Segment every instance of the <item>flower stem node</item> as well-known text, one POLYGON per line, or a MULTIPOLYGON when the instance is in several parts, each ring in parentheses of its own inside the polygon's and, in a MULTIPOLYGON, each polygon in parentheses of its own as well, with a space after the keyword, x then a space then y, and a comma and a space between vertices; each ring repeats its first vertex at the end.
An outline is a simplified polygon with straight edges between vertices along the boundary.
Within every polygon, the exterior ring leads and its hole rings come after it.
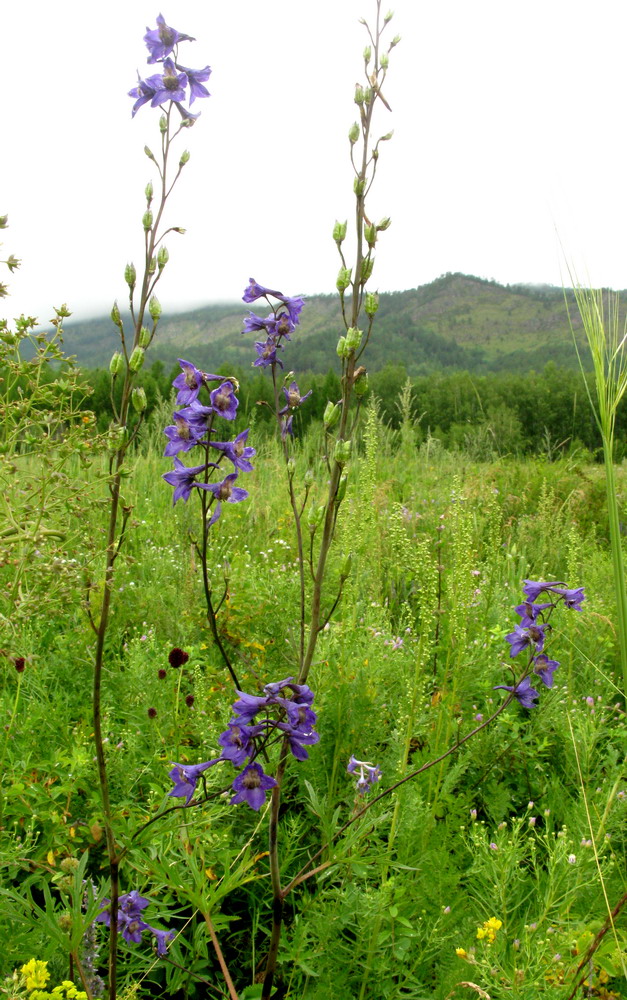
POLYGON ((131 398, 133 407, 138 414, 144 413, 147 408, 147 398, 145 390, 143 387, 137 387, 132 390, 131 398))
POLYGON ((160 317, 162 313, 162 308, 156 296, 152 296, 149 302, 149 313, 153 321, 157 321, 160 317))
POLYGON ((335 445, 334 454, 334 460, 340 465, 344 465, 349 461, 351 452, 351 440, 338 440, 335 445))
POLYGON ((143 365, 145 358, 145 351, 143 347, 138 346, 134 348, 129 360, 129 370, 134 374, 138 372, 143 365))
POLYGON ((145 350, 150 344, 152 337, 151 333, 146 327, 142 326, 139 337, 139 346, 145 350))
POLYGON ((352 146, 357 142, 360 134, 360 129, 359 125, 355 121, 349 130, 348 137, 352 146))
POLYGON ((116 351, 111 358, 109 368, 110 373, 114 378, 123 371, 124 365, 124 359, 122 354, 116 351))
POLYGON ((341 412, 341 404, 334 404, 330 401, 328 401, 324 412, 323 420, 325 428, 329 430, 336 424, 339 419, 341 412))
POLYGON ((343 223, 336 221, 333 230, 333 238, 335 242, 339 245, 343 242, 346 236, 347 230, 347 220, 343 223))
POLYGON ((136 269, 133 263, 130 263, 126 266, 124 274, 125 280, 131 291, 134 289, 136 282, 136 269))
POLYGON ((345 340, 346 348, 349 353, 358 350, 361 343, 362 331, 357 328, 352 327, 347 330, 345 340))

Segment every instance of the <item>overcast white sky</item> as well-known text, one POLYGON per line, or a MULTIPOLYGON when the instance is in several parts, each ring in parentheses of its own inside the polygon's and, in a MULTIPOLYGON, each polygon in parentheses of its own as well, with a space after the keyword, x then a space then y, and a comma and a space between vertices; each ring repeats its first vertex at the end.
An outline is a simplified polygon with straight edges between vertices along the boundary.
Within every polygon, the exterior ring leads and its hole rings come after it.
MULTIPOLYGON (((4 2, 2 16, 4 88, 1 113, 0 214, 10 214, 1 257, 12 252, 23 259, 22 270, 7 278, 12 297, 0 303, 0 315, 13 317, 23 311, 47 320, 52 306, 66 301, 77 318, 100 314, 125 295, 123 265, 141 257, 143 190, 152 173, 142 145, 157 143, 159 112, 146 105, 132 121, 129 88, 158 68, 147 67, 143 35, 161 11, 170 25, 197 38, 180 49, 181 62, 196 68, 211 64, 210 98, 193 105, 203 114, 185 138, 192 157, 169 207, 168 223, 187 227, 187 235, 168 237, 171 262, 158 290, 165 310, 240 298, 249 276, 289 294, 332 292, 339 262, 330 235, 335 218, 351 217, 353 200, 346 134, 355 117, 354 84, 361 76, 365 31, 357 19, 374 15, 375 0, 164 0, 109 0, 101 6, 81 0, 4 2)), ((561 282, 559 238, 582 278, 613 287, 627 287, 627 186, 625 152, 625 51, 627 4, 619 0, 525 0, 398 0, 390 30, 403 36, 393 53, 385 95, 394 112, 379 116, 380 134, 394 128, 394 140, 384 145, 370 208, 375 218, 390 214, 393 226, 381 238, 372 282, 382 290, 413 288, 447 271, 461 271, 504 282, 561 282)))

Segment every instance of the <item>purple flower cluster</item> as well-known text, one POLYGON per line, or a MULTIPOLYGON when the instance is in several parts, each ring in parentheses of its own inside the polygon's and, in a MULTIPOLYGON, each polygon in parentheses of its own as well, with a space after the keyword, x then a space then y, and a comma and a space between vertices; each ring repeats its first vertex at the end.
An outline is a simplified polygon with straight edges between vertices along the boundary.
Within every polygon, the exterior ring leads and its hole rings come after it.
POLYGON ((368 762, 360 761, 351 755, 347 769, 348 774, 357 774, 356 788, 360 795, 365 795, 374 784, 380 780, 382 773, 379 767, 368 762))
MULTIPOLYGON (((142 920, 142 911, 150 904, 150 900, 140 895, 137 891, 133 890, 129 893, 120 896, 118 900, 117 923, 118 930, 127 942, 137 943, 141 941, 143 931, 147 930, 156 937, 158 955, 164 956, 167 951, 167 942, 174 937, 174 932, 156 929, 142 920)), ((111 917, 109 908, 110 900, 106 898, 103 902, 105 908, 96 916, 96 922, 100 922, 110 926, 111 917)))
POLYGON ((581 611, 581 604, 585 597, 583 587, 568 589, 562 581, 549 582, 525 580, 523 590, 525 601, 516 607, 516 612, 521 618, 521 622, 514 626, 514 630, 505 637, 510 644, 510 657, 515 657, 526 649, 530 652, 530 673, 526 674, 515 685, 497 685, 494 689, 502 689, 512 693, 521 705, 527 709, 537 707, 536 703, 539 693, 531 684, 531 677, 536 677, 548 688, 552 688, 554 681, 553 674, 559 666, 559 661, 550 659, 543 651, 550 625, 548 619, 561 600, 567 609, 581 611), (552 599, 541 603, 535 603, 542 593, 552 599))
MULTIPOLYGON (((252 277, 243 295, 243 302, 251 303, 260 298, 265 298, 272 311, 266 317, 262 317, 251 311, 244 321, 242 332, 259 334, 264 338, 255 342, 257 359, 253 362, 253 366, 262 368, 279 366, 283 369, 283 364, 276 352, 284 348, 284 341, 291 341, 291 336, 299 322, 300 314, 304 305, 304 300, 302 296, 293 297, 285 296, 282 292, 259 285, 252 277), (273 306, 269 298, 278 300, 277 304, 273 306)), ((278 413, 281 423, 281 432, 283 438, 292 433, 293 414, 311 394, 311 390, 301 397, 297 383, 293 380, 288 388, 283 388, 287 405, 278 413)))
POLYGON ((274 744, 286 738, 292 755, 301 762, 309 758, 305 747, 318 743, 319 736, 313 728, 318 718, 311 707, 315 696, 308 686, 296 684, 291 676, 284 680, 266 685, 263 696, 253 695, 238 691, 238 699, 232 704, 234 714, 218 741, 222 749, 220 757, 195 765, 174 764, 169 774, 175 785, 169 796, 184 797, 188 805, 195 793, 197 782, 203 772, 214 765, 227 760, 238 768, 247 763, 232 783, 235 794, 231 799, 231 805, 246 801, 256 812, 264 804, 266 791, 276 786, 276 780, 265 774, 256 758, 274 744))
POLYGON ((138 72, 138 86, 129 91, 129 96, 135 98, 132 113, 133 117, 141 106, 149 102, 153 108, 159 106, 170 100, 174 103, 184 120, 193 121, 198 117, 183 107, 181 102, 188 100, 190 105, 198 98, 210 96, 204 84, 209 78, 211 71, 209 65, 199 71, 179 64, 177 60, 178 44, 183 41, 194 41, 193 37, 182 33, 167 25, 161 13, 157 18, 157 29, 147 29, 144 39, 150 55, 147 60, 148 64, 162 63, 163 73, 152 75, 146 79, 141 79, 138 72))
POLYGON ((162 478, 174 487, 173 505, 180 499, 187 501, 194 487, 212 494, 215 506, 209 525, 213 524, 220 516, 223 502, 238 503, 248 497, 248 491, 235 485, 240 471, 249 472, 254 469, 249 459, 257 452, 247 444, 249 429, 244 430, 231 441, 211 442, 211 435, 216 433, 213 424, 216 416, 230 421, 235 419, 238 406, 234 381, 220 376, 202 372, 187 360, 179 359, 182 372, 172 382, 177 391, 177 403, 184 407, 173 414, 174 423, 163 429, 168 441, 163 455, 174 458, 174 471, 164 474, 162 478), (178 457, 179 452, 188 452, 197 445, 205 450, 205 463, 195 466, 186 466, 178 457), (209 483, 209 470, 216 470, 224 457, 231 462, 235 470, 218 482, 209 483), (198 398, 203 387, 209 394, 209 405, 203 405, 198 398), (209 461, 210 448, 220 452, 216 462, 209 461), (212 391, 208 389, 209 383, 218 383, 212 391), (203 481, 196 481, 199 476, 204 477, 203 481))

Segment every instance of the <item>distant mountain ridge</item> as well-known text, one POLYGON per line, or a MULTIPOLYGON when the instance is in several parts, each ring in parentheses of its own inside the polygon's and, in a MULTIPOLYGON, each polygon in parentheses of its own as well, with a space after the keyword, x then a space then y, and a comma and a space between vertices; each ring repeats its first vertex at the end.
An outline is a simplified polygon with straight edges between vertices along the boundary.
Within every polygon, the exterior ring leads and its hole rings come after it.
MULTIPOLYGON (((566 300, 582 357, 587 361, 588 353, 573 293, 551 286, 502 285, 496 282, 458 273, 448 273, 428 284, 402 292, 382 293, 373 333, 364 359, 372 372, 388 364, 403 365, 410 376, 442 371, 466 370, 478 374, 500 371, 528 372, 542 370, 548 361, 570 369, 578 366, 569 324, 566 300)), ((244 303, 211 305, 162 317, 150 356, 170 366, 179 357, 188 358, 205 370, 248 368, 254 359, 253 335, 241 335, 242 322, 248 311, 244 303)), ((298 331, 283 357, 290 370, 324 373, 334 366, 336 342, 343 329, 337 295, 314 295, 307 297, 298 331)), ((106 367, 113 352, 119 348, 118 334, 109 317, 65 325, 65 352, 76 355, 79 364, 86 368, 106 367)))

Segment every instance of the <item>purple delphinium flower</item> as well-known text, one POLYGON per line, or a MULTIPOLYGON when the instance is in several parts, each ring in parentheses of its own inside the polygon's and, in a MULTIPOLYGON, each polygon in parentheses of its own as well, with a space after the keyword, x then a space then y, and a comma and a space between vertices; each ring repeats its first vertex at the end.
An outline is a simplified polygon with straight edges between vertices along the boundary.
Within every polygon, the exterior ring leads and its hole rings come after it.
POLYGON ((138 74, 138 85, 129 91, 127 95, 137 99, 132 110, 132 117, 134 117, 139 108, 153 99, 157 89, 156 85, 151 82, 154 78, 152 77, 148 80, 142 80, 138 74))
POLYGON ((299 321, 300 314, 304 306, 304 299, 302 296, 292 297, 283 296, 282 300, 287 309, 289 318, 292 324, 297 325, 299 321))
POLYGON ((229 760, 236 766, 241 766, 254 750, 254 745, 251 738, 263 730, 264 726, 248 726, 237 720, 232 720, 228 725, 228 729, 219 736, 218 741, 222 748, 222 757, 229 760))
POLYGON ((192 424, 186 419, 184 411, 180 411, 173 414, 174 424, 164 428, 164 433, 169 439, 164 452, 164 456, 173 456, 177 454, 181 451, 187 452, 198 443, 200 437, 192 424))
POLYGON ((246 801, 254 811, 258 811, 265 802, 265 792, 277 785, 276 780, 265 774, 260 765, 253 762, 245 767, 243 771, 233 781, 232 788, 236 793, 231 799, 231 804, 237 804, 246 801))
POLYGON ((191 404, 197 398, 203 383, 203 374, 191 363, 182 359, 177 360, 182 369, 182 373, 174 379, 172 385, 178 390, 177 399, 177 403, 187 405, 191 404))
POLYGON ((234 465, 234 466, 242 471, 248 472, 253 471, 253 467, 248 459, 252 457, 256 454, 256 449, 246 445, 249 429, 242 432, 231 442, 210 442, 211 447, 221 450, 224 454, 234 465))
POLYGON ((238 473, 230 473, 222 482, 214 484, 208 484, 206 488, 213 493, 217 501, 217 505, 210 521, 210 525, 216 522, 221 514, 221 507, 222 501, 233 503, 241 502, 249 496, 248 491, 233 485, 238 477, 238 473))
POLYGON ((194 37, 179 32, 165 23, 165 20, 161 14, 157 16, 157 29, 146 28, 146 34, 143 39, 150 53, 147 63, 151 64, 162 61, 173 51, 175 46, 181 41, 194 41, 194 37))
POLYGON ((204 84, 208 79, 211 73, 211 68, 208 66, 201 70, 194 70, 183 66, 177 63, 177 68, 186 75, 190 89, 190 98, 189 103, 192 104, 196 98, 201 98, 211 96, 204 84))
POLYGON ((494 686, 493 690, 502 689, 514 694, 515 698, 518 700, 522 707, 529 709, 536 707, 535 701, 539 696, 539 692, 532 687, 529 677, 524 677, 516 686, 500 685, 494 686))
POLYGON ((282 388, 286 398, 286 405, 283 409, 279 411, 279 415, 284 415, 290 410, 295 410, 313 393, 311 389, 303 396, 300 395, 299 387, 295 381, 291 381, 289 388, 282 388))
POLYGON ((261 297, 270 296, 283 300, 284 296, 280 291, 270 289, 260 285, 252 278, 250 278, 249 283, 242 297, 244 302, 249 303, 254 301, 261 297))
POLYGON ((248 723, 252 721, 269 703, 269 698, 260 696, 251 695, 241 691, 237 691, 239 698, 232 706, 239 722, 248 723))
MULTIPOLYGON (((121 895, 118 900, 117 924, 123 938, 130 943, 141 943, 142 931, 147 930, 157 938, 157 953, 162 956, 167 953, 167 942, 174 937, 174 932, 156 929, 142 920, 141 913, 151 902, 134 890, 129 893, 121 895)), ((96 916, 95 921, 110 926, 110 899, 104 899, 103 904, 106 908, 96 916)))
POLYGON ((211 406, 217 414, 228 420, 234 420, 239 402, 235 394, 234 387, 231 381, 227 380, 210 393, 211 406))
MULTIPOLYGON (((309 755, 304 748, 305 745, 314 745, 318 743, 320 738, 319 734, 306 725, 303 727, 286 723, 277 723, 276 728, 285 734, 288 738, 291 754, 298 760, 303 761, 308 759, 309 755)), ((315 713, 311 713, 314 717, 315 722, 315 713)))
POLYGON ((283 362, 276 356, 277 348, 282 346, 272 337, 268 337, 267 341, 263 342, 255 342, 254 345, 258 355, 257 359, 253 362, 253 366, 260 367, 267 367, 273 364, 277 364, 283 369, 283 362))
POLYGON ((282 417, 280 424, 281 428, 281 436, 282 440, 285 440, 289 434, 290 436, 293 432, 292 429, 293 419, 293 415, 286 415, 282 417))
POLYGON ((183 101, 186 95, 187 77, 184 73, 178 73, 173 61, 168 58, 163 63, 164 71, 162 75, 158 74, 149 78, 148 82, 156 89, 151 101, 151 107, 157 107, 169 100, 176 101, 183 101))
POLYGON ((548 625, 533 623, 525 627, 521 625, 514 625, 514 631, 505 636, 507 641, 511 644, 510 657, 514 657, 529 646, 535 647, 536 652, 541 652, 546 638, 545 631, 548 625))
POLYGON ((291 690, 292 694, 291 701, 297 704, 311 705, 314 700, 314 692, 305 684, 300 684, 294 683, 294 678, 290 676, 278 682, 272 682, 265 685, 264 690, 269 698, 274 699, 278 697, 279 693, 287 688, 291 690))
POLYGON ((186 503, 189 498, 193 487, 206 490, 210 489, 209 484, 195 482, 195 477, 200 474, 205 472, 207 465, 202 465, 195 467, 187 467, 176 457, 174 457, 175 469, 168 473, 162 475, 163 479, 175 488, 173 496, 173 506, 179 499, 183 499, 186 503))
POLYGON ((529 580, 524 580, 523 592, 528 600, 533 603, 542 591, 550 591, 557 587, 563 587, 564 585, 563 581, 541 582, 529 580))
POLYGON ((582 611, 581 602, 585 599, 584 588, 580 587, 570 589, 566 588, 556 587, 552 589, 562 597, 566 607, 572 610, 582 611))
POLYGON ((560 666, 559 661, 549 659, 545 653, 534 657, 533 664, 534 662, 533 670, 536 675, 540 678, 546 687, 551 688, 554 682, 553 673, 560 666))
POLYGON ((169 776, 174 783, 174 787, 168 795, 172 797, 185 797, 187 806, 195 793, 197 783, 202 773, 220 761, 222 758, 218 758, 196 765, 188 765, 173 763, 173 767, 169 774, 169 776))
POLYGON ((352 754, 347 767, 347 772, 351 774, 358 772, 356 787, 359 793, 364 796, 370 787, 380 780, 382 773, 379 767, 368 762, 359 761, 352 754))
POLYGON ((520 615, 522 619, 520 623, 520 627, 526 627, 533 624, 537 619, 538 615, 543 611, 554 606, 552 602, 537 604, 528 601, 515 608, 516 613, 520 615))
POLYGON ((147 925, 147 929, 155 936, 157 944, 157 954, 164 957, 167 953, 167 942, 173 939, 175 935, 173 931, 168 931, 160 930, 147 925))

